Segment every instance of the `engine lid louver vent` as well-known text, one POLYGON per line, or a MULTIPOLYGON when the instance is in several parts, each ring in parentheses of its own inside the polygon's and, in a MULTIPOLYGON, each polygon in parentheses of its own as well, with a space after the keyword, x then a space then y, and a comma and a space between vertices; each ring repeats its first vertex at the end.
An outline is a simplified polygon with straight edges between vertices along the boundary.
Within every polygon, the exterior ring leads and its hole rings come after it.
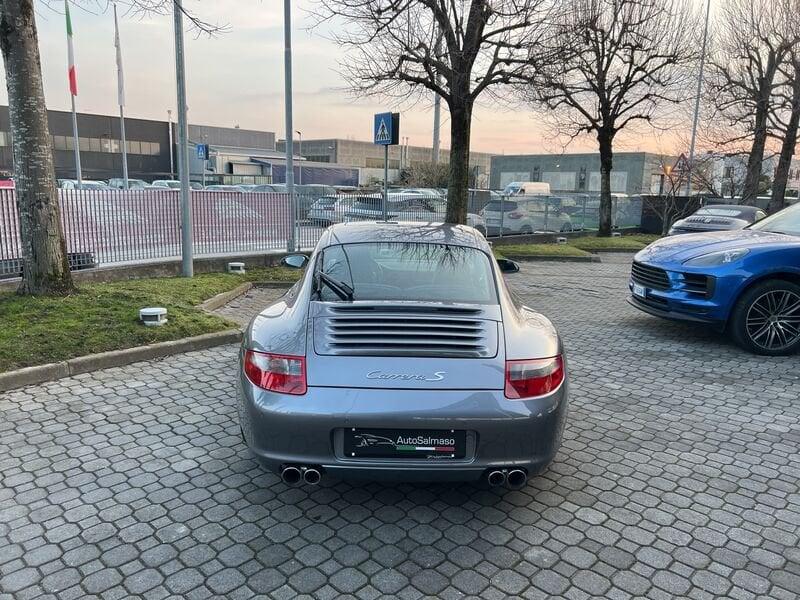
POLYGON ((371 356, 442 357, 483 358, 496 356, 498 341, 497 322, 489 318, 484 309, 464 307, 354 304, 350 305, 325 305, 322 311, 323 315, 314 318, 313 331, 315 352, 321 355, 371 356))

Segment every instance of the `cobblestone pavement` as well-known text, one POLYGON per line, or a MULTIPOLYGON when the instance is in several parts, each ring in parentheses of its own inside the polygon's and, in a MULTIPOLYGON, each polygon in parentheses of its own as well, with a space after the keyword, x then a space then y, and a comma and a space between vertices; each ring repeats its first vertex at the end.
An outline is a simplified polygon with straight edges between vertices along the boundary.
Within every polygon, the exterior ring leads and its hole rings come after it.
MULTIPOLYGON (((80 376, 0 395, 0 594, 3 598, 250 597, 258 593, 279 598, 356 596, 362 598, 550 597, 795 599, 800 589, 800 386, 798 358, 768 359, 748 356, 715 334, 642 315, 624 303, 627 260, 610 257, 602 264, 527 264, 509 280, 517 292, 557 322, 566 341, 573 378, 571 416, 562 450, 550 471, 518 492, 472 486, 354 483, 326 480, 318 487, 289 488, 259 468, 241 443, 232 394, 236 351, 231 346, 80 376)), ((242 318, 257 300, 241 303, 242 318)))

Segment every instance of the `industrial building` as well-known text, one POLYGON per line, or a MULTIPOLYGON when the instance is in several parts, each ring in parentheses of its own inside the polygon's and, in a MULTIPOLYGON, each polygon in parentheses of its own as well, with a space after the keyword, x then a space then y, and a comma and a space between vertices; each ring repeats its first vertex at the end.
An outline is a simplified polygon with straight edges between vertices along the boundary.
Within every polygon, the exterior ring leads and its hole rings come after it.
MULTIPOLYGON (((509 183, 515 181, 539 181, 549 183, 553 192, 600 192, 600 160, 599 153, 577 153, 569 154, 505 155, 492 157, 490 183, 491 189, 502 189, 509 183)), ((664 167, 675 163, 676 157, 666 157, 658 154, 642 152, 619 152, 614 154, 611 178, 611 192, 633 195, 648 193, 659 193, 663 185, 664 167)))
MULTIPOLYGON (((276 149, 274 132, 189 124, 188 128, 190 168, 190 179, 207 183, 280 183, 285 181, 285 155, 276 149), (206 143, 209 147, 209 160, 203 161, 197 157, 196 146, 206 143)), ((148 181, 177 177, 177 125, 171 122, 126 117, 125 124, 129 177, 148 181)), ((104 180, 122 176, 122 152, 119 116, 77 113, 82 175, 86 180, 104 180)), ((48 110, 48 119, 57 178, 76 179, 71 112, 48 110)), ((298 155, 295 167, 295 181, 306 183, 323 183, 339 185, 357 185, 359 177, 357 169, 332 164, 328 161, 322 164, 302 160, 298 155)), ((0 172, 13 173, 13 161, 8 106, 0 106, 0 172)))
MULTIPOLYGON (((357 168, 360 174, 359 184, 366 185, 382 181, 384 176, 384 148, 369 141, 330 138, 332 139, 312 139, 294 140, 294 151, 309 161, 320 163, 335 163, 339 165, 357 168)), ((432 147, 405 145, 389 146, 389 181, 396 181, 400 176, 401 171, 412 166, 416 163, 428 163, 433 160, 432 147)), ((470 162, 472 172, 470 186, 478 188, 488 188, 489 172, 492 155, 488 153, 470 152, 470 162)), ((449 163, 449 149, 440 149, 439 162, 449 163)), ((285 142, 281 139, 276 146, 279 151, 285 149, 285 142)))

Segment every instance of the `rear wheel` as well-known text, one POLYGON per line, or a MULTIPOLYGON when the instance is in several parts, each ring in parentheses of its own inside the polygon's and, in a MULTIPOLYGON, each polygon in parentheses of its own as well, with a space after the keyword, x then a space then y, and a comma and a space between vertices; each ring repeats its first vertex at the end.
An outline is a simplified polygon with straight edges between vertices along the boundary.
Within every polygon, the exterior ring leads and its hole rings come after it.
POLYGON ((524 225, 520 230, 521 235, 522 234, 532 234, 533 230, 531 226, 529 225, 524 225))
POLYGON ((737 302, 732 314, 730 324, 731 335, 735 342, 746 350, 757 354, 775 356, 791 354, 800 350, 800 285, 781 280, 770 280, 758 284, 746 291, 737 302))

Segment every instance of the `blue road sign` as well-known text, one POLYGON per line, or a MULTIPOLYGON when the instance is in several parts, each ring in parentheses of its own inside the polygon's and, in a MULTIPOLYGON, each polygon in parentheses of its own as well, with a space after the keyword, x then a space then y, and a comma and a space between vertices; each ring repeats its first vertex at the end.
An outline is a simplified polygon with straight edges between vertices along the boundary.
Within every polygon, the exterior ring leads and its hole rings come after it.
POLYGON ((206 144, 199 144, 196 146, 197 158, 201 160, 208 160, 209 156, 209 146, 206 144))
POLYGON ((374 143, 378 145, 391 145, 396 142, 392 141, 395 139, 393 128, 394 125, 392 113, 388 112, 384 113, 375 114, 374 119, 374 143))

